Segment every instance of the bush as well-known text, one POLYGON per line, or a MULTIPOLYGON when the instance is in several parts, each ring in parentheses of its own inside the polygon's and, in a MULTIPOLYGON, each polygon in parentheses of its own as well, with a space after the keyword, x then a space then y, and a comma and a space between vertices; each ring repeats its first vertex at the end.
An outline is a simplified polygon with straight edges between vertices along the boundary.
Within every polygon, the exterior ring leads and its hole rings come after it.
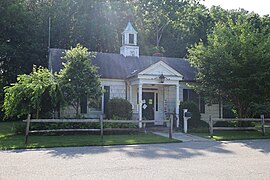
POLYGON ((137 125, 133 123, 118 123, 117 124, 117 120, 123 119, 123 118, 115 116, 111 119, 116 121, 115 123, 104 123, 104 128, 137 128, 137 125))
MULTIPOLYGON (((31 123, 30 128, 30 130, 43 130, 62 129, 99 129, 101 124, 97 123, 31 123)), ((104 128, 137 128, 137 125, 132 123, 104 123, 104 128)), ((35 133, 30 135, 57 135, 84 134, 100 134, 100 132, 52 132, 48 133, 35 133)), ((15 124, 14 127, 15 134, 20 135, 25 135, 26 123, 21 122, 15 124)), ((104 132, 104 134, 127 134, 134 133, 133 131, 129 132, 130 131, 122 131, 116 130, 118 131, 112 131, 104 132)))
POLYGON ((188 120, 188 129, 197 128, 208 128, 208 124, 200 119, 200 114, 198 106, 194 102, 190 101, 184 101, 186 102, 181 102, 179 110, 180 110, 179 114, 180 116, 180 120, 183 128, 183 109, 188 109, 188 111, 192 113, 192 115, 191 119, 188 120))
POLYGON ((130 120, 132 117, 132 106, 129 101, 126 100, 121 98, 112 98, 108 103, 108 111, 106 115, 107 118, 110 119, 116 119, 113 117, 116 117, 122 119, 130 120))

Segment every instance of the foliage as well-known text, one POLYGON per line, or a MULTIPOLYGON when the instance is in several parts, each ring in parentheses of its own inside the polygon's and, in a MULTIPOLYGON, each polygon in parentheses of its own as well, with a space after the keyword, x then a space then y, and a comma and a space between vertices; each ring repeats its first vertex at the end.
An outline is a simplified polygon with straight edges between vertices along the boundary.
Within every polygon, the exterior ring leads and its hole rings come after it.
POLYGON ((5 91, 4 104, 3 108, 7 117, 12 116, 23 116, 29 114, 36 114, 36 118, 38 118, 40 112, 47 113, 43 110, 49 107, 46 112, 51 112, 59 104, 61 100, 61 93, 59 90, 58 84, 54 81, 54 76, 46 69, 42 67, 36 67, 34 66, 31 74, 29 75, 24 74, 17 77, 17 82, 10 86, 6 86, 4 90, 5 91))
POLYGON ((189 50, 189 62, 198 70, 197 79, 198 83, 195 85, 195 89, 201 94, 211 99, 222 97, 225 100, 232 103, 237 112, 238 117, 249 117, 254 116, 254 112, 252 108, 252 104, 260 104, 269 101, 269 96, 270 82, 267 80, 270 74, 270 53, 268 50, 270 47, 270 37, 269 33, 265 33, 263 28, 258 28, 247 18, 241 17, 237 20, 232 20, 226 23, 217 23, 212 34, 208 34, 208 40, 207 45, 201 42, 199 43, 189 50))
POLYGON ((192 113, 192 117, 188 120, 188 129, 197 128, 207 128, 208 126, 208 124, 200 119, 201 118, 198 106, 197 105, 197 104, 191 101, 185 101, 180 103, 179 113, 180 119, 182 122, 183 125, 183 109, 187 109, 189 110, 187 111, 192 113))
MULTIPOLYGON (((0 88, 0 103, 3 104, 3 87, 15 82, 18 74, 30 74, 33 64, 47 66, 48 46, 48 18, 51 17, 51 47, 66 49, 76 46, 77 43, 82 43, 92 51, 103 52, 118 53, 121 45, 121 33, 129 20, 131 20, 138 32, 140 51, 142 55, 152 55, 158 51, 166 56, 179 57, 185 57, 187 48, 200 41, 207 45, 207 34, 211 34, 214 30, 217 23, 226 24, 237 23, 241 24, 247 22, 251 24, 258 30, 258 34, 262 33, 266 35, 270 33, 270 16, 261 17, 257 14, 248 12, 242 9, 229 11, 225 10, 220 7, 213 7, 209 10, 201 4, 199 0, 180 0, 176 1, 168 0, 143 0, 139 1, 113 0, 100 1, 96 0, 67 0, 63 1, 55 0, 1 0, 0 5, 0 78, 1 83, 0 88)), ((267 45, 269 41, 267 37, 259 42, 262 44, 267 45)), ((262 49, 258 49, 258 52, 265 51, 262 49)), ((248 41, 252 37, 246 37, 248 41)), ((260 53, 266 56, 267 53, 260 53)))
POLYGON ((135 18, 136 25, 142 38, 140 40, 140 46, 142 54, 151 55, 157 52, 152 49, 164 49, 164 52, 160 52, 167 56, 180 57, 184 57, 186 53, 186 47, 192 45, 197 42, 201 39, 206 40, 206 34, 209 22, 209 20, 206 8, 195 0, 183 0, 179 1, 163 0, 143 0, 139 2, 133 2, 135 18))
MULTIPOLYGON (((43 130, 62 129, 98 129, 100 128, 100 124, 98 123, 32 123, 30 129, 31 130, 43 130)), ((106 123, 108 122, 104 123, 104 128, 137 128, 137 125, 132 123, 106 123)), ((20 134, 25 134, 26 123, 16 123, 14 126, 14 128, 15 134, 19 135, 20 134)), ((116 130, 118 131, 111 131, 106 134, 117 134, 130 133, 127 131, 122 131, 116 130)), ((48 133, 51 134, 63 134, 63 132, 59 133, 48 133)), ((84 134, 81 132, 77 132, 77 134, 84 134)), ((119 118, 115 119, 118 120, 119 118)), ((89 132, 91 135, 92 133, 89 132)), ((93 134, 97 134, 95 133, 93 133, 93 134)), ((67 133, 70 134, 72 133, 67 133)))
POLYGON ((67 50, 65 56, 62 58, 67 61, 64 64, 64 69, 60 71, 59 77, 60 79, 60 84, 67 104, 73 106, 76 111, 76 116, 79 117, 80 98, 86 97, 89 99, 98 99, 101 95, 101 90, 100 79, 98 74, 97 69, 92 63, 90 59, 96 56, 92 53, 88 53, 88 49, 78 44, 75 48, 71 48, 71 50, 67 50))
POLYGON ((108 106, 108 114, 106 114, 106 116, 108 119, 112 119, 121 118, 121 120, 125 120, 124 119, 128 120, 132 119, 132 106, 129 101, 126 100, 121 98, 114 98, 110 100, 109 99, 108 106))
POLYGON ((9 122, 0 123, 0 150, 9 149, 37 148, 60 147, 64 147, 87 146, 97 146, 127 144, 142 144, 159 143, 180 142, 179 140, 171 139, 149 133, 146 134, 142 133, 118 134, 114 135, 104 135, 102 140, 100 135, 91 135, 83 133, 74 135, 64 135, 62 134, 58 136, 55 135, 47 136, 43 134, 41 135, 30 135, 29 139, 29 143, 26 145, 24 142, 24 135, 14 135, 14 123, 9 122))

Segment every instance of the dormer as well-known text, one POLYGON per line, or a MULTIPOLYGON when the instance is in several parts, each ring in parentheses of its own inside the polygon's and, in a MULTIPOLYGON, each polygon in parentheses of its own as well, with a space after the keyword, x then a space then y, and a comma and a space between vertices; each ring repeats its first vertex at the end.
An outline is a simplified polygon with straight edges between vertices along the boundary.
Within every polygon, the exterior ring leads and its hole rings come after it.
POLYGON ((134 56, 139 57, 139 47, 137 45, 137 36, 138 32, 134 29, 131 23, 132 22, 128 22, 127 26, 123 32, 122 33, 122 47, 120 49, 120 54, 124 55, 125 57, 130 56, 134 56))

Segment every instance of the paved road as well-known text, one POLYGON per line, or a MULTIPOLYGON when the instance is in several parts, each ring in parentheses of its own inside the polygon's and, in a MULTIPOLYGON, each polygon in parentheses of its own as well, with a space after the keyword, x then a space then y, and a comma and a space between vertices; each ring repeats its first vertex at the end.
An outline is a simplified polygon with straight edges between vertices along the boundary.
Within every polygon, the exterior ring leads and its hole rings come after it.
POLYGON ((214 142, 210 141, 206 142, 190 142, 170 144, 141 145, 127 146, 99 147, 54 148, 50 149, 25 150, 7 151, 0 151, 0 180, 21 179, 51 179, 63 179, 67 180, 72 179, 124 179, 122 180, 132 179, 204 179, 270 179, 270 140, 254 140, 252 141, 214 142))

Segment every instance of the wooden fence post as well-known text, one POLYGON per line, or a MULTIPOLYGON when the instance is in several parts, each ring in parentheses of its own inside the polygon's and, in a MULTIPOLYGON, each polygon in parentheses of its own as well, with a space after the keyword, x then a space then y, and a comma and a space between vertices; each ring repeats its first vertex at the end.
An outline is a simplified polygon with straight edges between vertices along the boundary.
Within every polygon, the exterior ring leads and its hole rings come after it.
POLYGON ((172 139, 173 127, 173 116, 171 113, 170 118, 170 127, 169 134, 169 138, 172 139))
POLYGON ((100 134, 103 142, 103 115, 100 115, 100 134))
POLYGON ((144 130, 145 135, 147 133, 146 128, 146 122, 144 122, 143 124, 144 130))
POLYGON ((29 143, 28 142, 29 132, 30 124, 31 114, 28 114, 26 122, 27 122, 26 126, 25 137, 25 144, 29 143))
POLYGON ((261 115, 261 126, 262 134, 264 137, 265 133, 265 124, 264 115, 261 115))
POLYGON ((209 126, 210 136, 212 139, 213 135, 213 121, 211 115, 209 115, 209 126))

